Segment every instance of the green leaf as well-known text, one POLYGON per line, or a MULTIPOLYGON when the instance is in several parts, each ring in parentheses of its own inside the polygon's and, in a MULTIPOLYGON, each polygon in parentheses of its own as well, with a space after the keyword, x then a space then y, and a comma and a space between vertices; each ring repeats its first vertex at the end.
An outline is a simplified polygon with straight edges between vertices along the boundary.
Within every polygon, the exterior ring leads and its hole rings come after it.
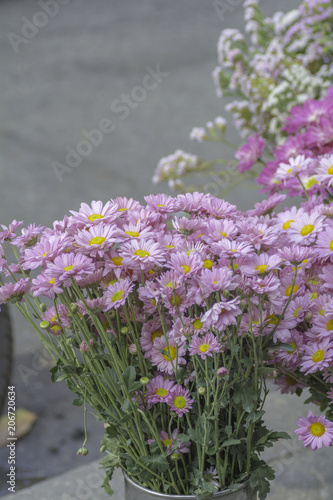
POLYGON ((127 388, 129 392, 130 393, 137 389, 135 387, 136 372, 134 366, 128 366, 123 374, 123 378, 127 388))
POLYGON ((106 468, 115 467, 119 465, 119 456, 117 455, 115 455, 109 452, 107 452, 107 455, 98 463, 102 466, 99 468, 106 468))
POLYGON ((151 470, 156 473, 161 473, 167 471, 169 468, 169 464, 167 460, 162 455, 159 455, 155 456, 142 456, 139 460, 151 470))
POLYGON ((237 439, 230 439, 226 441, 221 445, 220 449, 221 449, 227 446, 236 445, 241 443, 241 440, 237 439))
POLYGON ((269 481, 275 479, 275 473, 273 469, 262 461, 259 461, 255 470, 252 471, 250 478, 250 485, 253 489, 254 494, 258 491, 260 500, 265 500, 270 490, 270 483, 269 481))
POLYGON ((50 369, 51 377, 51 382, 54 383, 57 381, 57 378, 59 370, 59 362, 57 362, 57 364, 53 367, 50 369))
POLYGON ((188 442, 190 440, 188 435, 184 434, 177 434, 177 440, 181 441, 184 444, 188 442))
POLYGON ((114 492, 110 486, 109 483, 111 482, 114 470, 114 469, 112 466, 110 469, 106 471, 103 481, 101 486, 103 487, 107 495, 112 496, 114 492))
POLYGON ((81 396, 80 396, 76 399, 74 399, 72 404, 75 406, 82 406, 84 402, 84 398, 81 396))
POLYGON ((93 357, 94 359, 99 360, 111 361, 111 359, 109 355, 101 353, 97 354, 96 353, 93 357))
POLYGON ((257 395, 254 390, 249 387, 239 384, 235 384, 234 400, 236 404, 241 404, 244 410, 250 413, 253 408, 254 404, 253 402, 257 400, 257 395))
POLYGON ((227 436, 231 436, 231 435, 233 431, 232 426, 228 425, 225 427, 225 431, 227 435, 227 436))
POLYGON ((251 423, 258 422, 256 421, 260 420, 265 413, 264 409, 259 411, 248 414, 245 420, 246 424, 248 425, 251 423))

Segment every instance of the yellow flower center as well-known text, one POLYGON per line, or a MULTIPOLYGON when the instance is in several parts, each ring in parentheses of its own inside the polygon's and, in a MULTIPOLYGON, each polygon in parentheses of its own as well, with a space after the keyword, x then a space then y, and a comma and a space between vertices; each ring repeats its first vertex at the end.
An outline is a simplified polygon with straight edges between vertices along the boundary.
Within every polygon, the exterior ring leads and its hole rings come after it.
POLYGON ((168 249, 175 248, 175 246, 173 245, 166 245, 167 250, 168 249))
POLYGON ((199 348, 200 351, 204 353, 207 352, 207 351, 209 348, 210 347, 209 344, 202 344, 199 348))
POLYGON ((324 425, 319 422, 315 422, 310 425, 309 429, 312 435, 313 435, 316 437, 320 437, 325 433, 325 429, 324 425))
POLYGON ((298 315, 299 311, 303 309, 304 308, 300 307, 296 309, 295 310, 293 316, 296 318, 298 315))
POLYGON ((50 318, 51 323, 52 322, 58 321, 56 320, 58 319, 56 314, 54 315, 50 318))
POLYGON ((255 267, 255 270, 259 271, 259 273, 264 273, 266 271, 267 265, 259 265, 255 267))
MULTIPOLYGON (((163 354, 163 356, 166 361, 170 361, 175 359, 176 355, 176 351, 175 347, 169 345, 169 348, 170 358, 168 354, 163 354)), ((166 352, 168 352, 167 346, 165 349, 166 352)))
POLYGON ((312 357, 312 361, 315 363, 317 363, 323 360, 324 356, 325 356, 325 352, 323 350, 319 350, 315 352, 312 357))
POLYGON ((285 230, 289 229, 292 222, 296 222, 293 220, 289 220, 287 221, 283 224, 282 228, 285 230))
POLYGON ((329 175, 333 175, 333 165, 331 165, 328 169, 328 173, 329 175))
POLYGON ((313 300, 317 299, 318 295, 318 294, 319 293, 315 292, 311 294, 310 299, 313 300))
POLYGON ((293 342, 290 343, 291 349, 288 349, 288 352, 291 353, 295 352, 295 351, 297 348, 297 344, 293 342))
POLYGON ((233 266, 234 270, 238 270, 239 265, 234 263, 233 266))
POLYGON ((327 331, 329 331, 333 330, 333 319, 332 319, 328 321, 327 326, 327 331))
POLYGON ((103 217, 103 215, 99 214, 93 214, 89 216, 88 215, 88 220, 92 221, 92 222, 98 219, 102 219, 103 217))
POLYGON ((61 328, 57 325, 55 325, 51 327, 51 329, 55 334, 60 331, 61 331, 61 328))
POLYGON ((310 189, 314 184, 318 184, 317 179, 316 181, 315 177, 310 177, 312 178, 309 178, 307 182, 305 187, 308 189, 310 189))
POLYGON ((89 241, 89 245, 95 245, 93 244, 100 245, 106 240, 106 238, 99 236, 100 237, 95 237, 89 241))
POLYGON ((125 211, 130 210, 127 208, 119 208, 118 211, 124 212, 125 211))
POLYGON ((154 331, 151 336, 151 341, 153 342, 157 337, 161 337, 163 336, 163 332, 160 330, 158 329, 154 331))
POLYGON ((199 238, 203 236, 203 233, 201 233, 197 235, 197 238, 199 238))
POLYGON ((129 236, 134 237, 136 237, 134 238, 139 237, 139 233, 135 231, 125 231, 125 233, 129 236))
POLYGON ((214 263, 213 262, 212 260, 206 259, 203 264, 203 267, 209 269, 211 269, 212 268, 214 263))
POLYGON ((70 265, 65 267, 64 268, 65 271, 70 271, 74 269, 75 265, 70 265))
POLYGON ((171 300, 171 304, 174 305, 176 304, 177 308, 181 303, 181 300, 179 296, 177 295, 173 296, 172 296, 171 300))
POLYGON ((290 170, 289 168, 287 172, 290 173, 292 172, 292 168, 290 168, 290 170))
POLYGON ((158 204, 157 207, 165 207, 165 205, 163 204, 158 204))
POLYGON ((201 329, 203 325, 203 323, 198 319, 196 319, 193 323, 193 327, 197 330, 201 329))
POLYGON ((163 443, 165 447, 171 446, 172 444, 172 439, 166 439, 162 441, 164 442, 163 443))
POLYGON ((309 278, 308 283, 313 285, 317 285, 319 284, 318 280, 317 280, 313 278, 314 279, 310 279, 309 278))
POLYGON ((266 323, 271 324, 277 325, 278 321, 278 318, 274 315, 268 315, 266 319, 266 323))
MULTIPOLYGON (((289 285, 286 289, 285 294, 286 296, 290 296, 292 287, 292 285, 289 285)), ((296 283, 294 286, 293 293, 296 293, 298 290, 298 286, 296 283)))
POLYGON ((314 229, 314 225, 310 224, 306 225, 301 229, 300 234, 303 236, 305 236, 311 233, 314 229))
POLYGON ((329 248, 332 252, 333 250, 333 240, 332 240, 329 245, 329 248))
POLYGON ((120 290, 116 292, 112 295, 111 300, 113 302, 117 302, 115 301, 121 300, 124 294, 124 291, 120 290))
POLYGON ((177 396, 174 400, 173 403, 176 408, 180 408, 181 409, 185 407, 186 406, 186 402, 185 398, 181 396, 177 396))
POLYGON ((48 282, 53 285, 55 284, 55 278, 51 278, 48 282))
POLYGON ((117 266, 120 266, 122 262, 123 258, 119 256, 117 256, 111 259, 113 263, 117 266))
POLYGON ((44 253, 40 256, 46 257, 46 253, 44 253))
POLYGON ((142 257, 146 257, 150 255, 149 252, 146 251, 141 249, 139 249, 134 252, 135 255, 144 258, 142 257))
POLYGON ((162 388, 158 388, 155 393, 155 395, 158 395, 160 397, 166 396, 168 393, 168 391, 166 389, 162 388))
POLYGON ((191 268, 190 267, 186 265, 182 265, 181 267, 183 268, 185 274, 187 274, 190 270, 191 272, 191 268))
POLYGON ((152 269, 151 268, 148 272, 148 276, 149 275, 155 274, 155 271, 152 269))
POLYGON ((220 233, 224 239, 227 235, 227 233, 223 232, 220 232, 220 233))

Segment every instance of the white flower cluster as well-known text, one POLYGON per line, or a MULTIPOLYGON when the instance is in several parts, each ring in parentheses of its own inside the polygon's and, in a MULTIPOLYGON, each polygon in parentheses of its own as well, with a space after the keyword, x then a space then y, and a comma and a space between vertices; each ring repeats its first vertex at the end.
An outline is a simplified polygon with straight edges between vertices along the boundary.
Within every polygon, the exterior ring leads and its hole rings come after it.
POLYGON ((186 174, 197 169, 201 162, 198 156, 187 153, 179 149, 172 154, 160 159, 156 169, 152 180, 155 185, 163 181, 168 180, 169 186, 173 190, 182 188, 183 184, 180 178, 186 174))
POLYGON ((243 34, 235 29, 226 29, 222 31, 218 44, 218 59, 219 65, 212 73, 218 97, 231 92, 236 98, 225 108, 233 113, 234 123, 244 138, 255 131, 269 140, 281 142, 282 138, 280 128, 287 114, 292 107, 303 102, 309 98, 321 98, 332 81, 333 69, 332 57, 333 53, 333 44, 331 40, 331 29, 333 22, 333 0, 304 0, 298 8, 286 13, 276 12, 272 18, 265 18, 258 6, 258 0, 248 0, 244 3, 245 29, 250 35, 252 45, 248 46, 243 34))

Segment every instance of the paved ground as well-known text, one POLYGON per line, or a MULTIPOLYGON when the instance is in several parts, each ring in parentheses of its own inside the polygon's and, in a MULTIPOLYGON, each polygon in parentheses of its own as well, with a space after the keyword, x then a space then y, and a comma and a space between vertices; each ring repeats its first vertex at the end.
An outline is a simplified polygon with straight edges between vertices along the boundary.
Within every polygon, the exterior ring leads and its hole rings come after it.
MULTIPOLYGON (((78 209, 80 202, 119 196, 131 196, 142 200, 144 194, 167 190, 166 186, 152 186, 150 179, 158 159, 180 147, 206 157, 228 156, 231 152, 188 143, 188 134, 193 126, 199 126, 222 112, 222 102, 216 98, 210 75, 216 64, 216 44, 221 28, 242 25, 242 9, 238 5, 221 20, 210 0, 112 0, 72 0, 61 6, 54 17, 48 16, 46 25, 29 34, 28 22, 34 19, 43 24, 40 4, 34 0, 0 0, 0 15, 2 67, 0 81, 2 89, 0 135, 0 222, 6 224, 15 218, 48 225, 71 209, 78 209), (52 162, 65 163, 66 147, 76 149, 84 137, 84 132, 97 128, 104 117, 113 120, 115 128, 70 172, 64 174, 60 183, 52 167, 52 162), (168 74, 122 121, 120 112, 109 110, 112 103, 142 84, 148 66, 154 69, 157 65, 168 74), (8 33, 28 34, 27 43, 14 36, 8 33)), ((16 365, 14 373, 19 405, 38 413, 39 417, 32 432, 18 443, 19 481, 20 488, 49 477, 66 474, 40 483, 17 494, 18 498, 40 500, 103 499, 98 489, 95 463, 88 465, 99 457, 100 425, 90 417, 89 456, 77 458, 76 451, 82 441, 82 417, 80 409, 70 405, 72 397, 63 384, 51 385, 37 338, 15 314, 16 365)), ((269 500, 320 500, 332 498, 331 451, 306 452, 296 440, 291 445, 281 444, 270 454, 278 474, 269 500)), ((292 431, 297 415, 307 413, 298 400, 282 397, 275 393, 270 396, 268 421, 272 427, 292 431)), ((257 198, 256 191, 247 187, 230 194, 229 199, 243 209, 250 207, 257 198)), ((299 0, 280 0, 278 8, 284 10, 299 5, 299 0)), ((0 449, 0 474, 3 481, 7 457, 6 450, 0 449)), ((277 8, 275 1, 264 0, 263 5, 268 14, 277 8)), ((230 132, 230 138, 237 142, 237 136, 230 132)), ((118 499, 123 498, 117 485, 118 499)), ((2 484, 1 495, 6 492, 2 484)))

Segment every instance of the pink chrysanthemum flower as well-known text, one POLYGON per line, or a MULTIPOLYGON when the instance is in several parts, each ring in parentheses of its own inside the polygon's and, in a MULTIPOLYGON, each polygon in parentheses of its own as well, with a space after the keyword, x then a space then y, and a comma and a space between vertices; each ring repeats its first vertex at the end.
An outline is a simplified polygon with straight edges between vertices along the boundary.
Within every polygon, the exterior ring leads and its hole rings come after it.
POLYGON ((120 231, 114 226, 105 225, 102 223, 98 224, 98 225, 87 228, 89 229, 79 230, 77 235, 75 237, 75 243, 78 248, 78 251, 89 254, 90 256, 94 257, 98 256, 103 257, 105 251, 111 248, 113 244, 117 241, 117 237, 120 231))
POLYGON ((248 276, 259 275, 264 275, 269 272, 275 270, 279 270, 282 259, 277 255, 270 255, 266 253, 262 253, 259 255, 254 255, 250 258, 245 260, 245 264, 241 266, 241 270, 244 274, 248 276))
POLYGON ((231 258, 247 257, 254 253, 253 247, 248 243, 236 241, 232 241, 225 239, 212 245, 212 250, 217 253, 222 257, 231 258))
POLYGON ((237 316, 242 313, 238 306, 239 304, 239 298, 237 297, 229 301, 225 301, 214 304, 211 309, 210 309, 203 315, 202 320, 208 328, 213 328, 220 331, 224 330, 227 326, 237 323, 237 316))
POLYGON ((155 338, 151 354, 151 359, 153 366, 157 366, 157 369, 164 373, 166 373, 170 375, 174 373, 174 369, 176 369, 182 364, 186 364, 186 361, 184 357, 185 353, 185 348, 181 345, 176 343, 176 342, 173 338, 168 339, 168 345, 164 336, 162 337, 155 338))
POLYGON ((257 134, 248 138, 248 142, 241 147, 235 154, 235 158, 239 160, 238 169, 242 173, 250 169, 256 162, 261 156, 265 148, 265 140, 257 134))
POLYGON ((79 307, 81 311, 85 314, 87 313, 88 309, 93 311, 95 312, 99 312, 103 310, 105 310, 106 301, 106 297, 104 295, 103 297, 99 297, 94 299, 85 299, 86 305, 81 301, 78 302, 79 307))
POLYGON ((255 208, 250 210, 246 212, 248 216, 258 216, 270 214, 274 208, 285 200, 286 196, 285 194, 280 194, 276 193, 276 194, 271 195, 268 199, 258 203, 255 203, 255 208))
POLYGON ((67 247, 69 243, 69 238, 64 234, 59 235, 52 235, 48 237, 43 237, 34 247, 30 248, 26 248, 22 256, 22 266, 24 270, 35 269, 44 264, 50 261, 53 261, 56 256, 61 254, 67 247))
POLYGON ((208 356, 212 357, 213 353, 217 353, 221 351, 221 346, 218 341, 215 335, 209 332, 202 337, 196 336, 192 337, 191 341, 189 345, 189 352, 190 356, 198 355, 204 360, 208 356))
POLYGON ((66 306, 62 304, 58 304, 56 309, 54 306, 47 310, 43 315, 44 320, 49 322, 50 324, 49 330, 52 334, 56 335, 60 334, 63 327, 68 328, 72 327, 72 323, 69 317, 70 314, 66 306))
POLYGON ((211 196, 206 196, 203 200, 202 204, 204 209, 211 215, 217 219, 231 218, 241 214, 240 213, 235 205, 233 205, 226 201, 222 199, 211 196))
POLYGON ((217 267, 219 268, 208 269, 204 269, 201 274, 200 283, 200 287, 205 297, 208 297, 211 293, 222 290, 227 290, 231 291, 236 289, 238 285, 238 278, 234 276, 233 272, 229 268, 225 267, 217 267))
POLYGON ((155 339, 163 336, 163 330, 161 325, 160 318, 154 317, 153 319, 143 323, 140 339, 140 343, 142 348, 145 353, 145 357, 150 358, 151 356, 151 351, 153 347, 155 339))
POLYGON ((323 229, 324 225, 324 218, 320 214, 313 212, 315 213, 307 214, 305 213, 299 217, 293 222, 291 222, 289 231, 288 232, 288 236, 289 240, 293 243, 299 243, 303 245, 309 245, 315 242, 318 235, 323 229))
POLYGON ((311 158, 305 158, 305 155, 299 155, 295 158, 289 158, 289 163, 280 163, 275 175, 278 180, 285 181, 298 175, 306 173, 309 171, 309 167, 313 161, 311 158))
POLYGON ((333 441, 333 422, 329 421, 323 416, 315 417, 310 410, 306 418, 300 417, 297 423, 300 428, 294 431, 299 436, 299 440, 304 441, 304 446, 307 447, 311 446, 313 450, 321 448, 323 444, 328 447, 332 445, 333 441))
MULTIPOLYGON (((190 449, 191 442, 190 441, 183 443, 179 440, 177 440, 177 436, 178 432, 177 428, 173 431, 171 437, 166 431, 159 431, 159 436, 161 441, 165 447, 167 455, 188 453, 190 449)), ((156 440, 152 439, 148 440, 148 444, 152 444, 156 440)))
POLYGON ((281 363, 284 366, 291 370, 295 368, 299 365, 301 361, 301 357, 303 353, 303 338, 297 330, 292 330, 289 334, 288 338, 284 339, 286 343, 291 347, 287 349, 280 349, 276 354, 276 361, 281 363))
POLYGON ((318 339, 328 338, 329 339, 333 339, 333 311, 329 307, 326 311, 323 309, 313 318, 311 331, 313 332, 318 339))
POLYGON ((4 225, 1 224, 1 228, 4 230, 0 233, 0 242, 4 244, 4 241, 9 241, 15 238, 16 237, 15 232, 17 228, 23 225, 23 221, 17 221, 14 219, 9 225, 8 227, 4 225))
POLYGON ((306 375, 310 373, 314 373, 318 370, 322 370, 332 365, 333 355, 333 343, 330 339, 326 339, 319 342, 314 342, 309 344, 304 347, 305 352, 302 358, 301 371, 304 371, 306 375))
POLYGON ((22 228, 21 235, 16 237, 12 244, 20 248, 21 252, 26 248, 35 245, 37 241, 38 236, 42 233, 46 226, 37 225, 37 226, 33 223, 26 228, 22 228))
POLYGON ((31 285, 30 278, 23 278, 14 283, 7 283, 0 287, 0 305, 7 302, 14 303, 22 301, 24 299, 24 295, 30 291, 31 285))
POLYGON ((35 297, 42 295, 46 296, 53 300, 56 294, 60 294, 64 291, 59 285, 55 283, 55 277, 45 272, 40 274, 37 278, 32 280, 32 284, 31 291, 35 297))
POLYGON ((170 406, 171 411, 175 411, 179 417, 182 417, 186 412, 187 414, 192 407, 193 399, 191 399, 189 390, 184 389, 181 385, 177 385, 171 391, 166 399, 166 403, 170 406))
POLYGON ((66 287, 71 286, 71 279, 72 277, 75 281, 80 278, 95 271, 95 265, 90 258, 82 254, 68 253, 63 253, 55 258, 54 261, 48 264, 46 272, 47 276, 52 276, 51 279, 55 278, 58 283, 66 287))
MULTIPOLYGON (((291 264, 294 265, 300 265, 306 261, 313 256, 314 252, 312 248, 307 247, 293 246, 286 246, 278 250, 280 256, 291 264)), ((307 264, 307 262, 304 263, 307 264)))
POLYGON ((182 252, 178 252, 171 254, 169 262, 166 265, 166 267, 170 267, 171 270, 173 270, 181 276, 188 278, 193 275, 198 273, 199 269, 201 269, 203 265, 202 258, 201 260, 200 254, 196 253, 189 253, 189 254, 182 252))
POLYGON ((175 386, 175 382, 169 379, 166 379, 160 375, 150 380, 146 387, 147 393, 147 406, 149 410, 153 404, 156 404, 162 402, 167 402, 167 399, 175 386))
POLYGON ((176 212, 178 211, 178 199, 164 194, 158 194, 154 195, 145 196, 144 198, 148 206, 153 212, 157 212, 161 214, 166 214, 176 212))
POLYGON ((236 236, 238 232, 238 228, 234 221, 226 219, 213 219, 208 221, 207 226, 204 231, 204 240, 208 243, 219 242, 225 238, 231 240, 236 236))
POLYGON ((90 207, 87 203, 82 203, 78 212, 71 210, 72 216, 69 221, 71 226, 74 226, 78 228, 82 228, 88 227, 92 225, 96 225, 102 222, 105 224, 108 224, 119 218, 118 205, 114 204, 109 201, 103 206, 102 201, 92 201, 90 207))
POLYGON ((192 213, 204 211, 203 206, 203 200, 208 198, 210 196, 203 193, 196 192, 192 193, 180 194, 177 196, 178 204, 178 210, 183 211, 188 213, 192 213))
POLYGON ((315 249, 320 259, 333 261, 333 226, 327 226, 318 236, 315 249))
POLYGON ((298 381, 290 375, 281 375, 276 379, 276 383, 282 394, 294 394, 298 388, 302 389, 305 388, 305 385, 298 381))
POLYGON ((202 333, 205 329, 204 325, 200 317, 195 318, 189 317, 183 317, 181 321, 180 317, 176 319, 172 326, 172 328, 168 335, 179 343, 186 343, 189 338, 195 334, 202 333))
POLYGON ((103 296, 106 300, 106 304, 103 310, 106 312, 107 311, 113 308, 116 309, 125 304, 126 300, 128 296, 132 291, 134 287, 134 285, 130 280, 126 278, 109 286, 103 296))
POLYGON ((129 222, 128 224, 124 224, 119 230, 118 235, 118 241, 129 241, 139 239, 143 240, 152 239, 154 236, 154 232, 152 227, 150 226, 147 227, 144 223, 137 221, 139 222, 129 222))
POLYGON ((172 224, 175 230, 176 231, 182 234, 190 234, 202 228, 203 222, 201 219, 189 219, 186 217, 176 217, 172 220, 172 224))
POLYGON ((303 214, 305 210, 301 209, 297 209, 296 207, 293 207, 288 210, 286 210, 277 214, 277 218, 280 224, 282 225, 279 227, 285 231, 288 231, 292 222, 295 222, 296 218, 303 214))
POLYGON ((158 266, 162 266, 165 261, 165 251, 160 245, 152 240, 136 240, 123 244, 119 253, 119 254, 123 259, 122 263, 130 268, 149 269, 155 265, 158 266))
POLYGON ((322 157, 320 160, 319 165, 317 169, 316 174, 316 178, 318 182, 322 183, 327 186, 332 186, 333 184, 333 154, 322 157))
POLYGON ((118 197, 110 201, 117 205, 117 210, 125 215, 127 215, 128 212, 135 211, 139 210, 143 208, 138 201, 134 200, 131 198, 122 197, 118 197))

